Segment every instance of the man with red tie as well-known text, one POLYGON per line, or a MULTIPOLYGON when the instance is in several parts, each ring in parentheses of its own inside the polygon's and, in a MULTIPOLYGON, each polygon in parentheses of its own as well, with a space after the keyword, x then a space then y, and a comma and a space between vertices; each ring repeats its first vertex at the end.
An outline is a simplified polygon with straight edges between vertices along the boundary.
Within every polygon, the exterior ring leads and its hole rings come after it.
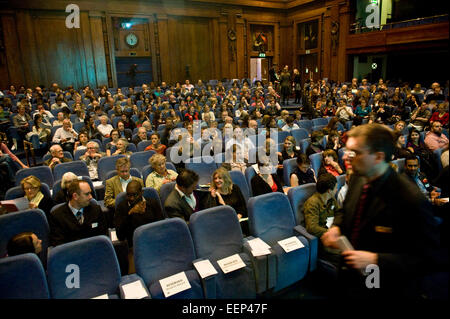
POLYGON ((339 249, 340 235, 346 236, 352 247, 342 251, 343 263, 339 270, 339 278, 342 282, 344 291, 351 297, 357 298, 399 296, 416 298, 424 293, 420 287, 423 277, 432 273, 437 269, 440 260, 438 229, 432 214, 431 205, 416 186, 404 176, 398 174, 388 165, 394 150, 394 138, 390 129, 381 124, 367 124, 356 127, 348 132, 345 158, 351 162, 353 174, 349 182, 349 189, 342 209, 337 213, 332 226, 321 238, 325 246, 339 249), (366 282, 373 269, 378 269, 378 284, 375 288, 366 282))

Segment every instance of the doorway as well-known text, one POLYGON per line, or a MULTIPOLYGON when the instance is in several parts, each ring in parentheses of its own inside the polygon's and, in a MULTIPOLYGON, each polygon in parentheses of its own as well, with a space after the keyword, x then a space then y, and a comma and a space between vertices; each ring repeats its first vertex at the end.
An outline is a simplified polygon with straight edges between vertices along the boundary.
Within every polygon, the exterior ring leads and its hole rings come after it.
POLYGON ((319 79, 318 60, 318 54, 316 53, 312 53, 314 54, 301 55, 299 59, 300 70, 302 81, 303 84, 307 80, 316 81, 319 79))
POLYGON ((251 58, 250 61, 250 78, 252 83, 253 83, 258 80, 263 82, 263 84, 267 84, 269 80, 269 59, 267 58, 251 58))

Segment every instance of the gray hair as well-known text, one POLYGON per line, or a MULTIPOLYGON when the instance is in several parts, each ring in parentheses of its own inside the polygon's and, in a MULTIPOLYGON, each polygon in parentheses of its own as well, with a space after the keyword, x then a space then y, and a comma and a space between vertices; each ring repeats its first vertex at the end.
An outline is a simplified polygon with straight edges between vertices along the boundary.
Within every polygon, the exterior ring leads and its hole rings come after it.
POLYGON ((69 184, 74 180, 78 179, 78 176, 76 175, 72 172, 67 172, 62 176, 61 183, 61 188, 64 189, 68 188, 69 184))

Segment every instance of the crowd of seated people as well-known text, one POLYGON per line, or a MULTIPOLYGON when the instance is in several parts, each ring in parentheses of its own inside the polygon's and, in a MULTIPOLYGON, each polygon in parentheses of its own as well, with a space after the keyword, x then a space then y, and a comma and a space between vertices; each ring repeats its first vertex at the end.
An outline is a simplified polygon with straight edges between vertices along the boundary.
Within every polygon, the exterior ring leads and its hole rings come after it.
MULTIPOLYGON (((38 87, 29 94, 10 86, 1 102, 0 114, 9 114, 2 123, 8 133, 7 140, 0 144, 0 165, 2 181, 14 181, 18 169, 27 167, 9 149, 18 150, 23 140, 34 141, 33 147, 47 149, 50 156, 43 164, 54 170, 55 166, 78 159, 86 163, 91 181, 99 181, 98 161, 106 156, 124 155, 115 162, 116 175, 102 181, 105 186, 104 207, 108 212, 105 217, 101 207, 91 201, 94 191, 88 183, 70 176, 64 178, 56 201, 41 193, 39 179, 33 176, 20 181, 31 208, 40 207, 49 218, 52 244, 56 245, 96 234, 106 234, 107 227, 116 227, 120 240, 127 240, 130 247, 133 232, 139 225, 163 219, 163 207, 166 217, 179 217, 187 221, 192 213, 201 209, 221 205, 232 205, 240 219, 247 218, 247 206, 240 188, 232 182, 229 171, 240 171, 244 176, 249 169, 254 169, 254 176, 248 181, 252 197, 276 191, 287 194, 289 188, 311 183, 317 183, 317 192, 306 208, 310 207, 316 211, 305 213, 308 230, 319 236, 326 228, 325 221, 345 198, 346 183, 338 194, 335 188, 336 178, 344 174, 350 176, 351 168, 342 156, 345 152, 346 131, 352 127, 366 123, 378 123, 388 125, 396 132, 396 149, 393 160, 406 158, 405 171, 436 207, 449 204, 439 200, 432 186, 441 184, 443 172, 448 169, 448 89, 434 82, 430 89, 417 90, 420 84, 411 89, 407 86, 390 87, 381 79, 376 85, 354 79, 349 83, 309 82, 303 93, 303 106, 292 115, 280 107, 280 99, 272 84, 241 82, 206 84, 200 81, 195 85, 178 83, 172 86, 162 83, 158 88, 144 84, 140 87, 111 89, 106 87, 94 89, 87 86, 78 91, 71 87, 62 90, 55 82, 48 90, 38 87), (198 173, 184 168, 186 163, 178 163, 175 157, 186 159, 198 156, 223 154, 229 160, 224 164, 214 156, 220 167, 212 174, 208 191, 197 195, 198 173), (148 161, 153 171, 144 179, 132 175, 130 158, 135 151, 151 151, 155 153, 148 161), (158 203, 143 199, 143 187, 152 187, 159 193, 163 184, 176 184, 161 208, 158 203), (290 133, 305 128, 309 135, 303 140, 297 140, 291 135, 279 141, 271 132, 290 133), (327 124, 317 128, 302 125, 314 118, 327 118, 327 124), (295 158, 296 165, 285 181, 283 162, 295 158), (311 155, 322 153, 322 161, 316 171, 311 168, 311 155), (259 156, 263 147, 266 155, 275 149, 275 162, 268 161, 269 156, 259 156), (126 201, 116 205, 116 197, 126 191, 126 201), (177 171, 166 168, 166 162, 174 162, 177 171), (87 222, 98 225, 98 229, 91 229, 83 224, 87 222), (217 129, 225 140, 214 134, 208 129, 217 129), (51 208, 58 203, 66 203, 51 213, 51 208), (432 181, 428 186, 424 184, 424 176, 432 181), (421 175, 414 170, 420 164, 421 175), (250 153, 256 150, 257 155, 251 158, 250 153), (328 205, 324 211, 319 204, 328 205), (412 163, 415 157, 419 163, 412 163)), ((27 234, 30 247, 36 247, 39 239, 27 234)), ((244 235, 249 233, 248 226, 244 220, 241 224, 244 235)), ((436 213, 442 218, 446 218, 440 209, 436 213)), ((334 252, 323 251, 332 256, 334 252)))

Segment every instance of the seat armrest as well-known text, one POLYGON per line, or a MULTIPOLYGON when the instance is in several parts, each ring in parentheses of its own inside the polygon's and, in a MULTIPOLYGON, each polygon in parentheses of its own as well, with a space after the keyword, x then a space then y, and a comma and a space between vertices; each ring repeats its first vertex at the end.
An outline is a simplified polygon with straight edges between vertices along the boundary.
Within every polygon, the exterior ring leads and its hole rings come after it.
MULTIPOLYGON (((194 265, 193 267, 197 273, 201 281, 205 298, 206 299, 216 299, 216 278, 217 274, 208 276, 209 277, 202 278, 194 265)), ((193 264, 200 261, 204 260, 208 260, 205 258, 200 258, 193 260, 193 264)))
POLYGON ((294 227, 294 229, 295 233, 302 236, 306 238, 309 244, 310 248, 310 254, 309 271, 313 271, 317 268, 318 248, 319 242, 319 238, 308 233, 304 227, 300 225, 298 225, 294 227))
POLYGON ((123 286, 131 283, 136 281, 140 281, 142 285, 142 286, 147 294, 147 297, 141 298, 144 299, 151 299, 151 297, 147 287, 144 281, 140 276, 136 274, 131 274, 133 275, 127 275, 122 277, 120 283, 119 282, 120 298, 122 299, 126 299, 125 296, 124 289, 123 291, 123 286))
POLYGON ((271 254, 267 255, 254 257, 250 246, 248 242, 249 241, 256 238, 252 236, 247 236, 249 237, 244 238, 243 247, 243 252, 248 255, 253 265, 255 276, 256 287, 256 291, 258 294, 266 291, 276 286, 276 257, 272 248, 270 250, 271 254))

